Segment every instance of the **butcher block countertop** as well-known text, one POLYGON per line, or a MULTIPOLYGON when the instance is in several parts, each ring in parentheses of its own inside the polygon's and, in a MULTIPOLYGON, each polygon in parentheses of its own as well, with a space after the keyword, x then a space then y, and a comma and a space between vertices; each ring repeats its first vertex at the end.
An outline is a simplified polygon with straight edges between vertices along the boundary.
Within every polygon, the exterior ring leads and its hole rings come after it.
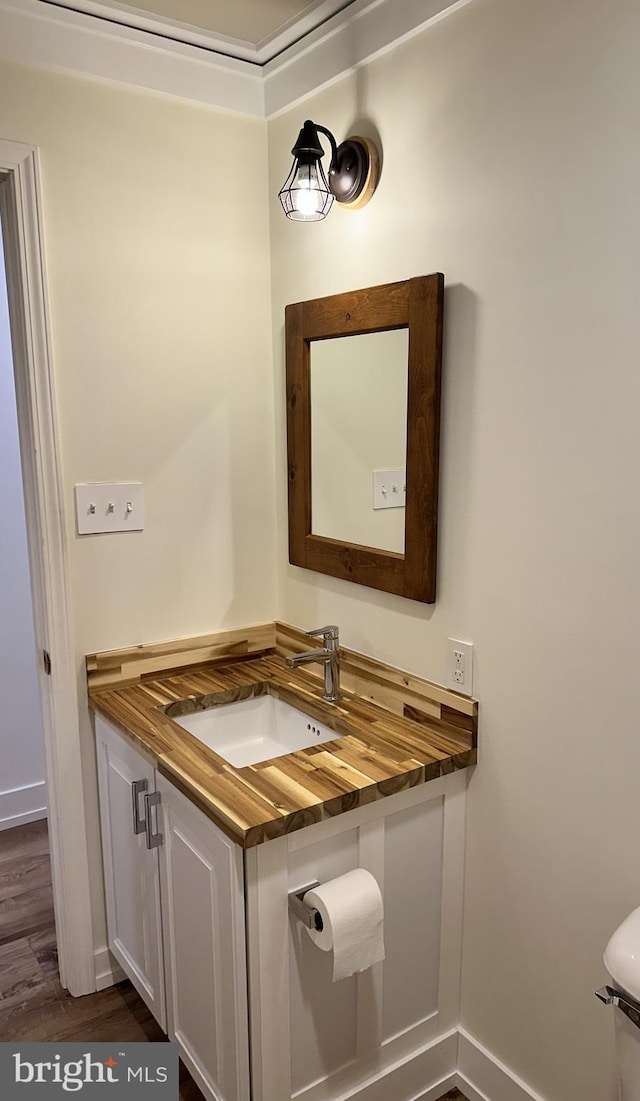
POLYGON ((236 843, 248 848, 476 763, 477 702, 354 652, 340 648, 342 698, 337 704, 323 701, 320 665, 290 670, 284 657, 310 648, 309 639, 294 627, 272 623, 174 642, 91 655, 86 659, 91 709, 108 721, 236 843), (186 710, 267 692, 333 729, 341 738, 248 766, 235 768, 170 719, 162 708, 190 698, 186 710))

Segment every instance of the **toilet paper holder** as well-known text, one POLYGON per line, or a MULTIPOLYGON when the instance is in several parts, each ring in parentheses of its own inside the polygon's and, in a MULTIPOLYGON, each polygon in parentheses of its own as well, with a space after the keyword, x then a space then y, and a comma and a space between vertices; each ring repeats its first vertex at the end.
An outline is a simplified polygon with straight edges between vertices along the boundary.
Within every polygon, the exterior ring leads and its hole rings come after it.
POLYGON ((323 920, 319 911, 315 908, 304 903, 304 895, 309 891, 316 888, 320 885, 318 881, 314 881, 302 888, 289 893, 288 898, 289 910, 306 928, 314 929, 320 933, 323 929, 323 920))

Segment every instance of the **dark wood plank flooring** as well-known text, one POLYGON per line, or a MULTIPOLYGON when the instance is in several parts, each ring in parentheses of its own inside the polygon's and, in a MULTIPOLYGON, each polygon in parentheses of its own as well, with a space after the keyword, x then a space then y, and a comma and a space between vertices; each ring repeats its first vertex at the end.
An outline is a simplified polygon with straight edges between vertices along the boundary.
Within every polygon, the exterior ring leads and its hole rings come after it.
MULTIPOLYGON (((59 984, 47 827, 42 821, 0 832, 0 1041, 48 1041, 125 1042, 164 1041, 166 1037, 130 983, 124 982, 95 994, 73 999, 59 984)), ((203 1095, 181 1064, 180 1101, 204 1101, 203 1095)))
MULTIPOLYGON (((73 999, 59 984, 47 827, 42 821, 0 832, 0 1041, 49 1041, 125 1042, 164 1041, 166 1037, 131 984, 124 982, 95 994, 73 999)), ((203 1095, 181 1064, 180 1101, 204 1101, 203 1095)), ((462 1093, 454 1088, 439 1101, 466 1101, 462 1093)))

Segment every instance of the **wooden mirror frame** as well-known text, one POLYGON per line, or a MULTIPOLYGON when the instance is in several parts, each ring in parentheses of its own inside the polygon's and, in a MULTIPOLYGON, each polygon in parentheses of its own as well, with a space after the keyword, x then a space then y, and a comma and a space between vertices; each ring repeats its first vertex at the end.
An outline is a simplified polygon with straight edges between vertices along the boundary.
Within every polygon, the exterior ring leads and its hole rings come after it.
POLYGON ((444 280, 442 273, 434 274, 290 305, 285 309, 289 549, 289 561, 294 565, 426 603, 435 602, 436 579, 440 401, 444 280), (405 548, 402 554, 312 534, 310 347, 312 341, 408 327, 408 366, 405 548))

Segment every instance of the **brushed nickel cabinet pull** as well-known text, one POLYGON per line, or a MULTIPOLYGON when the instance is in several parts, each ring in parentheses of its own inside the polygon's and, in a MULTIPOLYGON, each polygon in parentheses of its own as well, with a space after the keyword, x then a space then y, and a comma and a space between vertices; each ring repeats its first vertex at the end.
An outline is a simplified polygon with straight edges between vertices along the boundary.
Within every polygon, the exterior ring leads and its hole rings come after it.
POLYGON ((138 811, 139 801, 139 795, 147 790, 148 782, 144 778, 143 780, 133 781, 131 786, 132 794, 133 824, 133 830, 136 835, 145 831, 146 827, 146 822, 145 818, 141 818, 138 811))
POLYGON ((163 834, 159 831, 154 834, 153 832, 151 808, 160 804, 161 800, 161 795, 158 791, 144 796, 146 819, 145 830, 146 828, 146 844, 148 849, 152 849, 160 846, 163 841, 163 834))

